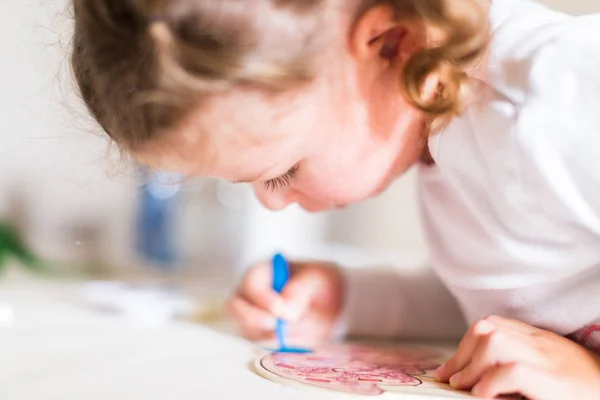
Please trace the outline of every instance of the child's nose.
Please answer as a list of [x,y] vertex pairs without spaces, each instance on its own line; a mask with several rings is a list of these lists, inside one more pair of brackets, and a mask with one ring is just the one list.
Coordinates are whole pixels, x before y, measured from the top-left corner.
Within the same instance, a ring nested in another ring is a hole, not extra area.
[[293,191],[290,189],[283,190],[274,190],[276,191],[265,190],[257,191],[257,195],[260,202],[267,208],[273,211],[277,211],[285,209],[288,206],[296,202],[296,198]]

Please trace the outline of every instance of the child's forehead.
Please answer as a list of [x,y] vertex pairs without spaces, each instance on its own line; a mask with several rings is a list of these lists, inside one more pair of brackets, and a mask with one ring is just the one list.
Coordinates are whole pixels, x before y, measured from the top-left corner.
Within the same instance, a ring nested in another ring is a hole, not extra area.
[[263,169],[269,169],[268,162],[269,157],[273,160],[277,154],[286,157],[302,150],[301,137],[294,132],[293,113],[299,109],[295,103],[282,101],[286,96],[276,99],[249,92],[222,94],[198,105],[189,117],[175,129],[149,144],[136,154],[136,158],[145,164],[157,168],[190,175],[206,175],[224,177],[233,176],[230,180],[239,180],[236,171],[241,170],[249,176],[264,175]]
[[297,158],[295,152],[299,149],[292,149],[284,143],[268,143],[245,148],[221,146],[219,147],[203,146],[196,148],[192,147],[174,146],[164,145],[138,153],[136,157],[137,161],[152,168],[182,174],[188,177],[210,177],[224,179],[233,182],[252,182],[285,173],[291,166],[289,162],[295,162]]
[[301,118],[303,112],[311,100],[309,89],[299,90],[292,90],[275,94],[258,89],[238,88],[213,97],[196,108],[190,115],[187,131],[192,135],[199,131],[212,137],[214,141],[218,142],[222,140],[241,146],[252,146],[263,145],[274,140],[278,140],[289,131],[289,126],[298,123]]

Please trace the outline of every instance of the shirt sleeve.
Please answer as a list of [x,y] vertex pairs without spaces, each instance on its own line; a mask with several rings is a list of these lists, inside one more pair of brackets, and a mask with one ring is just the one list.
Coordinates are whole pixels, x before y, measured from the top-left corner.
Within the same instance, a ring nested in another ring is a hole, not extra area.
[[398,339],[443,340],[453,340],[461,338],[467,330],[465,320],[456,300],[431,269],[423,269],[407,271],[403,269],[358,267],[345,270],[346,295],[344,308],[334,336]]

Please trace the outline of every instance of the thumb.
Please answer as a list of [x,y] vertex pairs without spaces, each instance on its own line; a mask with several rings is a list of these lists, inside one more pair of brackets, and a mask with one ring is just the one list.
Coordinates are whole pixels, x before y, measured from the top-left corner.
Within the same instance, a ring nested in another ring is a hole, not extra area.
[[277,311],[283,308],[280,294],[273,290],[271,286],[272,276],[272,272],[270,266],[266,264],[259,264],[247,271],[241,285],[238,289],[238,294],[252,305],[276,315],[281,314]]
[[319,290],[322,286],[317,276],[308,268],[298,269],[298,271],[289,282],[281,293],[282,301],[282,317],[290,321],[297,321],[304,314],[308,311],[313,301],[318,294]]

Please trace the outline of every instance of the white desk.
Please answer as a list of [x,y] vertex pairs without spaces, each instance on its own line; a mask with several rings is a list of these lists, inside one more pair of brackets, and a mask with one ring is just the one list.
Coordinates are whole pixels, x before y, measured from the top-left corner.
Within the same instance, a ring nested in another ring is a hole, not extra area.
[[[178,322],[155,326],[142,326],[124,318],[98,313],[75,301],[77,292],[71,285],[43,283],[34,281],[13,281],[0,279],[0,302],[9,302],[15,309],[15,318],[13,326],[0,327],[0,399],[5,400],[109,400],[149,400],[168,399],[181,400],[222,399],[330,399],[339,397],[329,393],[317,394],[298,390],[271,383],[252,372],[249,366],[259,349],[255,346],[227,333],[190,323]],[[407,400],[413,396],[396,396]],[[380,400],[392,397],[384,394]],[[421,400],[425,397],[414,397]]]

